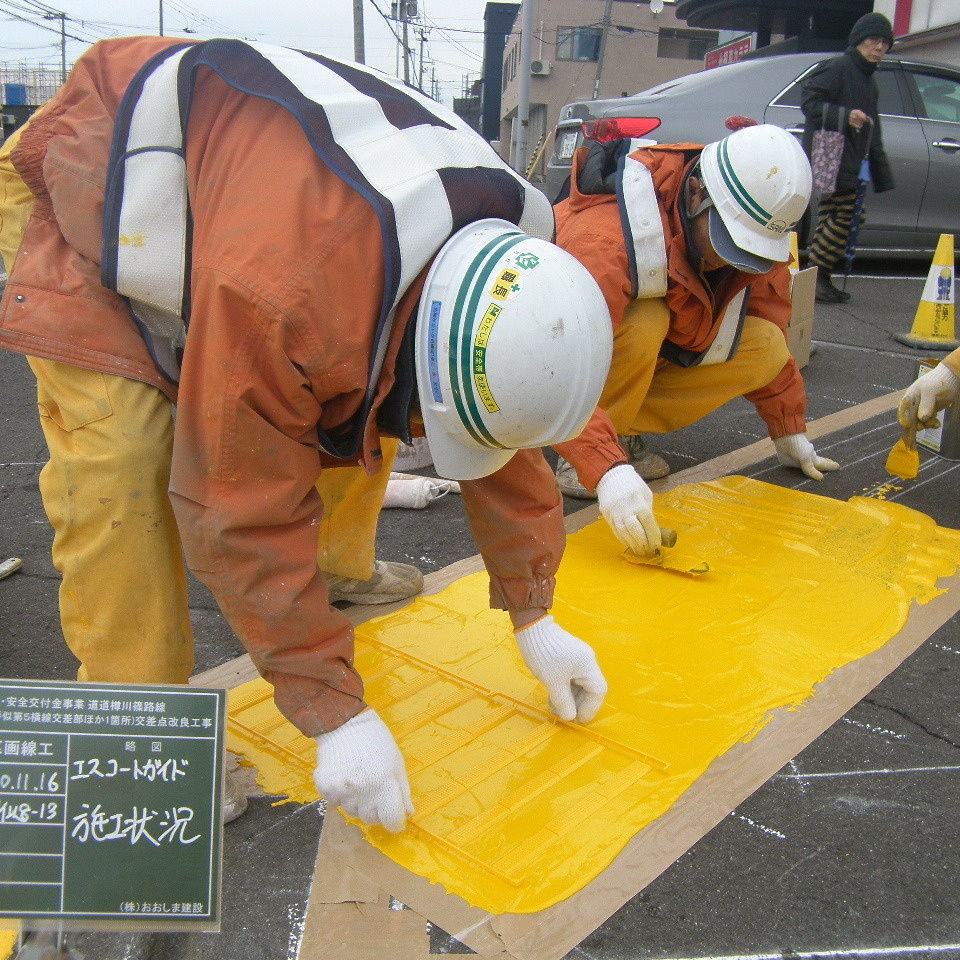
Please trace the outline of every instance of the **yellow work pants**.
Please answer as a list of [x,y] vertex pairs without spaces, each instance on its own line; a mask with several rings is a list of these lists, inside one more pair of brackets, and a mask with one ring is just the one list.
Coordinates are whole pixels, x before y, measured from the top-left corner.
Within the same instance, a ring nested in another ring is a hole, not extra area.
[[723,363],[683,368],[658,358],[658,351],[669,329],[670,313],[663,299],[633,300],[614,336],[613,361],[598,405],[609,414],[619,435],[669,432],[696,422],[728,401],[767,385],[780,373],[790,356],[784,336],[778,327],[768,321],[747,315],[736,355]]
[[[81,664],[77,678],[83,681],[185,683],[193,668],[193,645],[185,573],[177,527],[167,493],[173,440],[172,404],[157,388],[141,382],[34,357],[28,359],[37,378],[40,418],[51,458],[40,473],[40,488],[46,513],[54,529],[53,564],[61,573],[60,612],[64,639]],[[369,479],[359,467],[324,470],[316,485],[325,505],[318,548],[318,563],[326,572],[363,579],[372,576],[376,525],[397,442],[384,443],[385,468]]]

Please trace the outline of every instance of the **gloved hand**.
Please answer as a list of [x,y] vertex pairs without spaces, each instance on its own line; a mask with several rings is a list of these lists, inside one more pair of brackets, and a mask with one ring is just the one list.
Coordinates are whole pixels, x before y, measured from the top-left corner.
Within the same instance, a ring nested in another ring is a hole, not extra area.
[[388,830],[395,833],[403,830],[407,816],[414,812],[403,758],[391,733],[375,711],[368,708],[333,731],[317,736],[317,762],[314,778],[318,791],[329,805],[342,807],[344,812],[371,825],[381,824]]
[[899,404],[898,411],[898,421],[903,428],[914,426],[920,428],[940,426],[935,414],[960,399],[960,380],[945,364],[941,363],[935,367],[921,375],[906,391]]
[[653,493],[630,465],[622,464],[609,469],[599,481],[596,489],[600,511],[619,541],[641,556],[647,556],[661,545],[661,533],[653,513]]
[[537,679],[547,688],[551,709],[561,720],[587,723],[595,717],[601,706],[607,691],[607,683],[598,665],[594,651],[590,646],[561,628],[549,613],[532,624],[513,631],[525,663]]
[[799,469],[808,477],[815,480],[823,480],[823,472],[831,472],[839,469],[839,464],[832,460],[819,456],[814,447],[805,434],[794,434],[773,439],[779,461],[783,465]]

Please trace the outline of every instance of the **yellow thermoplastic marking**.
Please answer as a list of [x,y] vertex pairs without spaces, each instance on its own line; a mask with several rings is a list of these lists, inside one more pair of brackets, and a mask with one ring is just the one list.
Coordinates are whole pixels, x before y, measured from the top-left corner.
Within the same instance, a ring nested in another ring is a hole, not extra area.
[[[492,913],[541,911],[575,893],[606,868],[631,837],[669,809],[719,755],[759,732],[776,710],[800,706],[831,672],[880,648],[903,627],[912,601],[926,602],[941,592],[936,582],[960,566],[960,535],[903,506],[865,497],[843,502],[732,476],[720,481],[680,487],[656,498],[658,519],[679,531],[678,549],[709,560],[710,572],[696,577],[649,565],[631,565],[604,523],[599,521],[569,538],[552,609],[559,623],[594,646],[611,689],[597,720],[586,726],[559,722],[550,715],[544,691],[525,669],[504,612],[487,610],[487,578],[482,573],[461,579],[441,593],[358,628],[356,665],[366,684],[366,698],[393,730],[407,763],[416,813],[402,835],[364,827],[368,841],[403,866]],[[259,768],[264,789],[303,802],[317,799],[311,776],[315,744],[277,716],[268,684],[258,680],[231,693],[229,746]]]

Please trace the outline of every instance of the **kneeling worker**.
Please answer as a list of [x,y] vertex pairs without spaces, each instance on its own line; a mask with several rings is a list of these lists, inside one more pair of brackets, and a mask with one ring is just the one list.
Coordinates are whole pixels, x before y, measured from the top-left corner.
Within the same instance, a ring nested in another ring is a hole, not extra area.
[[[610,459],[602,423],[595,420],[573,441],[554,447],[561,456],[558,473],[561,490],[569,495],[590,497],[594,488],[603,513],[616,531],[626,523],[637,529],[641,548],[659,545],[659,534],[651,513],[652,495],[641,478],[650,462],[640,435],[670,432],[695,422],[733,398],[746,395],[766,423],[780,461],[816,480],[839,465],[818,455],[805,433],[805,393],[802,376],[787,347],[786,334],[791,312],[789,289],[790,232],[807,207],[811,188],[810,166],[798,142],[780,127],[751,124],[706,147],[689,144],[637,146],[613,128],[614,139],[583,147],[575,154],[569,196],[556,206],[558,244],[583,262],[603,290],[614,326],[614,356],[599,406],[611,418],[623,448],[618,458]],[[633,517],[643,516],[642,534]]]
[[[41,475],[41,491],[54,531],[54,562],[62,572],[61,611],[65,635],[87,681],[186,683],[193,663],[189,629],[156,632],[153,620],[187,607],[180,543],[190,569],[206,583],[261,674],[273,684],[278,709],[317,745],[316,784],[326,800],[367,821],[398,832],[412,811],[404,761],[386,725],[366,703],[353,660],[353,628],[330,601],[316,557],[323,506],[316,484],[322,468],[360,465],[371,475],[382,468],[381,437],[410,438],[411,420],[422,417],[438,471],[460,480],[468,519],[490,576],[491,606],[509,611],[522,655],[562,720],[588,722],[601,706],[607,687],[591,647],[563,630],[549,614],[565,537],[560,492],[539,448],[576,436],[596,407],[612,354],[611,325],[603,296],[586,269],[554,244],[551,206],[453,114],[375,71],[295,50],[223,40],[200,43],[145,37],[103,41],[84,53],[59,93],[33,118],[10,157],[34,200],[0,311],[0,346],[28,355],[39,382],[42,421],[51,456]],[[141,593],[119,590],[126,576],[145,569],[154,579]],[[121,635],[104,624],[133,625]]]

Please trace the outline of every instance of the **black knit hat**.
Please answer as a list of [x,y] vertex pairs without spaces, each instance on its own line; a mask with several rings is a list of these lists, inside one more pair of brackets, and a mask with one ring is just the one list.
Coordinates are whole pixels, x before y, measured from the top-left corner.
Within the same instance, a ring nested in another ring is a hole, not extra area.
[[892,25],[888,18],[879,12],[872,12],[864,15],[857,20],[853,27],[849,36],[849,46],[855,47],[864,40],[870,37],[879,37],[885,39],[892,48],[894,40]]

